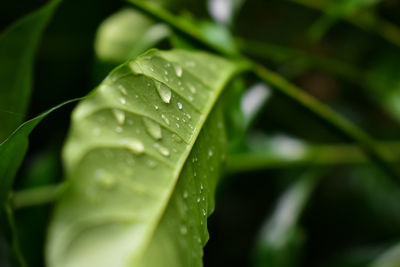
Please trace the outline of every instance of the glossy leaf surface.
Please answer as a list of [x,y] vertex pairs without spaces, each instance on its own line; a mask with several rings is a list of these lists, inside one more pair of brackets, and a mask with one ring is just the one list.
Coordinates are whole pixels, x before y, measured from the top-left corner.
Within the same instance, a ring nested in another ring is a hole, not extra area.
[[175,50],[168,52],[150,51],[144,55],[117,68],[95,90],[88,99],[79,104],[72,116],[72,127],[64,151],[64,161],[68,178],[68,188],[57,205],[50,229],[47,251],[48,266],[100,267],[105,266],[202,266],[202,249],[208,239],[206,220],[214,208],[214,192],[227,148],[223,117],[221,96],[222,90],[233,75],[240,70],[240,65],[205,53]]

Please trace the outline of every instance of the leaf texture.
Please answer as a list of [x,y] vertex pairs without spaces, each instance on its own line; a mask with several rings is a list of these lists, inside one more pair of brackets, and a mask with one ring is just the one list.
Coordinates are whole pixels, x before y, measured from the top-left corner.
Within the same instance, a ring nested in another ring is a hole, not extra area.
[[227,147],[221,97],[222,90],[233,75],[243,69],[243,65],[201,52],[190,52],[182,50],[174,50],[166,52],[151,50],[137,59],[122,65],[112,72],[94,91],[88,99],[80,103],[73,113],[71,130],[63,154],[68,180],[68,188],[57,204],[49,232],[47,247],[47,263],[52,267],[166,266],[202,266],[203,247],[208,240],[207,219],[214,207],[214,193]]

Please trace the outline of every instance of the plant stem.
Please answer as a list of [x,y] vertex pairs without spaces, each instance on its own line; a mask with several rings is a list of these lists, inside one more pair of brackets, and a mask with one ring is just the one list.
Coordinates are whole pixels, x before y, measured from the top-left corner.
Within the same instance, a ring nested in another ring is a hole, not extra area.
[[[228,159],[226,171],[230,173],[235,173],[256,170],[263,170],[271,168],[283,168],[303,166],[319,166],[340,165],[365,164],[370,162],[361,149],[357,146],[349,144],[336,144],[334,145],[312,145],[306,146],[303,152],[299,155],[293,155],[279,154],[278,152],[264,151],[257,152],[253,151],[236,152],[232,153]],[[400,160],[400,142],[381,142],[377,144],[384,149],[390,148],[395,152],[394,156],[389,159],[391,163],[398,163]]]
[[49,203],[53,201],[58,198],[65,188],[65,183],[60,183],[62,184],[52,185],[40,186],[40,187],[25,189],[14,193],[12,197],[12,203],[14,208],[22,208],[30,206],[39,205]]
[[[348,14],[342,18],[346,20],[350,23],[368,32],[371,32],[381,37],[390,43],[400,48],[400,29],[396,25],[382,19],[378,17],[369,11],[363,10],[362,13]],[[321,12],[328,13],[329,9],[328,3],[323,1],[305,0],[288,0],[290,1],[309,8],[320,10]]]
[[274,86],[280,92],[301,105],[335,128],[341,133],[359,144],[371,157],[373,159],[392,176],[399,178],[397,172],[391,164],[390,165],[391,156],[387,149],[378,146],[372,138],[361,129],[350,121],[329,107],[319,101],[296,86],[290,83],[280,76],[258,64],[255,64],[254,70],[257,76],[264,81]]
[[[277,90],[295,101],[306,108],[354,141],[358,142],[371,157],[389,173],[393,177],[400,178],[396,170],[388,163],[390,156],[386,150],[376,146],[374,140],[362,130],[344,117],[294,85],[291,84],[277,74],[270,71],[259,64],[255,63],[249,59],[234,55],[254,66],[253,70],[260,79],[274,86]],[[198,31],[196,26],[187,21],[173,15],[164,9],[160,8],[156,5],[152,5],[147,2],[139,0],[127,0],[135,7],[158,20],[165,22],[178,31],[198,42],[221,54],[228,56],[233,56],[222,47],[215,43],[209,40]]]
[[10,204],[6,203],[4,209],[6,215],[11,234],[12,242],[12,248],[15,254],[15,256],[18,262],[21,267],[27,267],[27,265],[21,250],[18,237],[18,232],[16,228],[15,220],[14,216],[13,211]]
[[[350,144],[336,144],[334,145],[310,145],[305,148],[305,152],[298,156],[290,156],[272,152],[260,151],[255,151],[235,152],[229,155],[226,170],[229,173],[236,173],[254,170],[259,170],[285,167],[306,166],[322,166],[356,164],[364,164],[370,162],[363,152],[358,146]],[[66,182],[54,185],[49,185],[26,189],[12,193],[11,201],[13,208],[17,209],[50,203],[57,199],[62,193],[66,186]],[[379,142],[378,146],[384,149],[390,148],[395,152],[394,156],[388,159],[392,164],[400,161],[400,142]]]
[[308,52],[295,49],[274,44],[250,40],[246,40],[241,38],[235,38],[239,48],[243,53],[249,56],[283,64],[290,63],[291,65],[298,66],[305,68],[313,68],[320,69],[326,72],[331,73],[346,81],[353,83],[351,84],[363,85],[364,77],[364,72],[353,66],[344,62],[331,58],[312,54]]

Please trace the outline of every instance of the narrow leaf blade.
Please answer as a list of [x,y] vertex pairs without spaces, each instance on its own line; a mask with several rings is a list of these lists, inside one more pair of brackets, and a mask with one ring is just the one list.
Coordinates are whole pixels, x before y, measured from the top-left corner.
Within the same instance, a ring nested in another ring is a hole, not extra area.
[[0,35],[0,131],[0,142],[5,140],[6,137],[11,134],[24,119],[30,96],[32,84],[32,73],[34,57],[39,41],[44,29],[61,0],[53,0],[38,10],[22,18],[8,28],[5,32]]
[[69,103],[76,101],[77,100],[70,100],[62,103],[54,107],[34,118],[20,125],[5,141],[0,144],[0,206],[3,206],[8,197],[10,191],[16,174],[24,158],[26,152],[28,148],[28,139],[30,134],[39,123],[48,115],[54,111]]

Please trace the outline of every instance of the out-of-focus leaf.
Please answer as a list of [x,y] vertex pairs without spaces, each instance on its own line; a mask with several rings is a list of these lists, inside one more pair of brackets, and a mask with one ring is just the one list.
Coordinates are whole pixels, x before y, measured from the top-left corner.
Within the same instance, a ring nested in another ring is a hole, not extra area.
[[0,144],[0,206],[2,207],[7,199],[13,183],[16,174],[21,164],[27,150],[29,141],[28,139],[30,134],[33,130],[38,124],[43,119],[48,115],[59,108],[63,106],[77,100],[70,100],[52,108],[38,116],[20,125],[4,142]]
[[167,26],[163,24],[156,24],[150,19],[141,13],[134,10],[126,8],[112,15],[101,24],[98,30],[95,43],[95,49],[97,57],[101,60],[112,62],[116,64],[120,64],[129,59],[134,58],[149,49],[153,47],[161,40],[167,37],[169,33],[169,30]]
[[72,128],[63,154],[68,180],[68,187],[57,205],[50,229],[47,247],[47,259],[49,267],[74,266],[90,267],[159,266],[202,266],[203,247],[208,239],[206,218],[214,210],[214,192],[223,160],[227,151],[227,144],[222,110],[223,100],[219,101],[223,89],[232,76],[244,66],[206,53],[175,50],[164,52],[153,50],[119,67],[84,101],[75,110],[72,117]]
[[210,14],[216,22],[220,23],[224,25],[228,26],[232,24],[235,16],[238,11],[243,4],[244,4],[245,0],[208,0],[208,9]]
[[24,17],[16,22],[0,35],[0,142],[4,141],[18,126],[24,119],[30,96],[32,84],[32,72],[35,52],[41,36],[45,27],[59,4],[61,0],[53,0],[38,10]]
[[309,31],[310,36],[312,40],[317,41],[321,39],[325,34],[340,18],[348,16],[363,9],[373,6],[382,1],[380,0],[342,0],[338,1],[334,0],[336,1],[331,1],[326,13],[323,15],[321,17],[317,22],[313,24]]
[[387,111],[390,114],[398,121],[400,122],[400,78],[399,74],[400,64],[400,53],[397,51],[393,51],[388,53],[381,55],[374,64],[369,72],[366,84],[369,90],[372,95],[372,99],[379,103],[381,107]]
[[400,244],[397,244],[389,249],[381,255],[368,266],[370,267],[396,267],[400,266]]
[[297,223],[305,206],[313,191],[321,174],[321,170],[311,170],[302,175],[280,198],[272,215],[266,221],[263,225],[257,241],[256,248],[255,266],[264,267],[276,267],[283,266],[287,267],[300,265],[297,258],[304,240],[303,234]]

